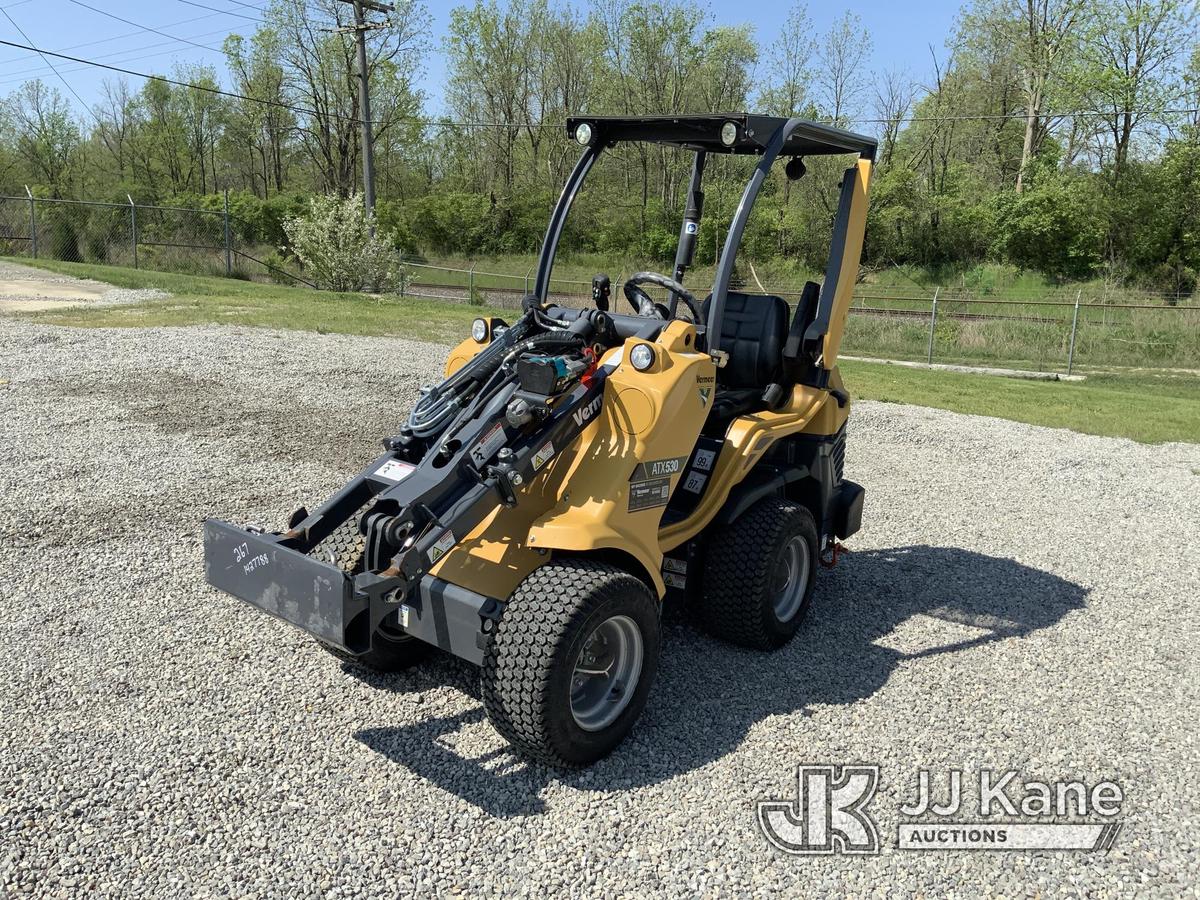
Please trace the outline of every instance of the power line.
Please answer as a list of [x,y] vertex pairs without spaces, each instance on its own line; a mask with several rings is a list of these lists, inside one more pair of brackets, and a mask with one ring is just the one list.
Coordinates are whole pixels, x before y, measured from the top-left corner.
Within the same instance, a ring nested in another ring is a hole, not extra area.
[[[323,117],[360,124],[360,119],[333,112],[319,112],[310,108],[249,96],[235,92],[203,85],[199,85],[159,75],[150,74],[115,65],[100,62],[57,52],[41,50],[34,46],[0,39],[0,45],[35,53],[135,77],[156,81],[213,94],[288,110],[319,118]],[[528,127],[562,129],[561,123],[500,123],[433,120],[415,116],[399,116],[395,121],[428,126],[457,127],[494,127],[505,128]],[[388,124],[376,121],[372,125]]]
[[[144,29],[139,28],[137,30],[107,37],[58,48],[59,51],[68,51],[110,42],[140,35]],[[207,14],[165,24],[160,27],[172,27],[212,18],[215,14]],[[11,58],[0,61],[0,65],[6,65],[23,61],[23,58]]]
[[[169,54],[177,54],[178,50],[173,41],[160,41],[153,43],[98,55],[97,60],[123,57],[113,61],[119,63],[131,63],[154,58]],[[45,66],[0,72],[0,85],[22,82],[47,71]],[[85,71],[90,67],[86,65],[60,68],[63,73]],[[218,30],[191,36],[195,38],[226,34],[226,30]],[[165,46],[171,48],[150,53],[141,53],[141,51]]]
[[139,29],[208,51],[220,53],[220,49],[197,43],[193,41],[175,36],[148,26],[144,26],[101,9],[89,5],[78,0],[68,0],[73,4],[83,8]]
[[285,109],[295,112],[318,117],[326,117],[355,123],[359,121],[356,117],[346,116],[333,112],[321,113],[311,109],[275,101],[252,97],[235,92],[204,85],[199,85],[163,76],[144,73],[118,66],[49,51],[43,51],[31,46],[0,39],[0,45],[7,46],[115,72],[231,98]]
[[[26,44],[0,39],[0,45],[36,54],[144,79],[156,81],[249,102],[270,106],[317,117],[323,117],[362,124],[358,117],[331,112],[322,113],[310,108],[249,96],[232,91],[192,83],[53,51],[43,50],[31,44]],[[432,119],[416,116],[400,116],[395,120],[430,127],[467,128],[543,128],[562,129],[562,123],[529,123],[523,122],[505,123]],[[1025,113],[939,116],[909,116],[886,119],[856,119],[857,124],[870,124],[1025,119]],[[1200,107],[1160,110],[1133,110],[1128,112],[1135,115],[1188,115],[1200,113]],[[1042,114],[1042,119],[1083,117],[1106,114],[1100,110],[1066,112]],[[372,125],[386,124],[376,121]]]
[[[291,0],[291,5],[298,9],[302,9],[320,15],[330,15],[329,11],[315,6],[305,0]],[[262,12],[267,11],[262,7],[256,6],[237,0],[227,0],[237,5]]]
[[[858,124],[892,124],[926,122],[1023,120],[1027,118],[1027,113],[1021,112],[1006,114],[979,114],[936,116],[908,116],[895,118],[859,119],[852,120]],[[1060,118],[1076,118],[1106,115],[1104,110],[1081,110],[1070,112],[1054,112],[1040,113],[1038,118],[1045,120]],[[1200,108],[1185,108],[1156,111],[1150,110],[1119,110],[1121,114],[1139,115],[1184,115],[1200,112]]]
[[[54,66],[43,53],[43,59],[62,83],[66,86],[68,90],[84,108],[96,121],[99,125],[99,119],[74,88]],[[23,38],[33,44],[28,36],[7,11],[7,7],[0,10],[6,18]]]
[[[252,17],[238,12],[227,10],[222,10],[191,0],[178,0],[178,2],[191,6],[212,11],[222,15],[232,16],[255,22],[262,22],[261,17]],[[248,8],[257,9],[246,4],[241,4]]]

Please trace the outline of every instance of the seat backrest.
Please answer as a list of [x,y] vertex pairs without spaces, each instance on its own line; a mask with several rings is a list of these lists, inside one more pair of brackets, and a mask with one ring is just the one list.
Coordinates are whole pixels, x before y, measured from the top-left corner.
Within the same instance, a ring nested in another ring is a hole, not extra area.
[[[729,354],[727,365],[717,371],[718,382],[726,388],[737,389],[763,388],[778,381],[781,376],[783,347],[788,331],[789,306],[781,297],[770,295],[755,295],[729,291],[727,295],[722,322],[721,349]],[[707,318],[711,296],[704,303],[703,313]]]

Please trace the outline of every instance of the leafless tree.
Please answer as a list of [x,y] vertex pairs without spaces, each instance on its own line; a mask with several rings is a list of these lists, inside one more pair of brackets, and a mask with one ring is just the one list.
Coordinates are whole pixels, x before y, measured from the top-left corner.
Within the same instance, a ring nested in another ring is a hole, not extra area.
[[890,69],[875,77],[874,93],[872,106],[875,117],[880,120],[878,129],[881,137],[880,165],[886,167],[891,164],[900,131],[917,97],[918,87],[906,70]]

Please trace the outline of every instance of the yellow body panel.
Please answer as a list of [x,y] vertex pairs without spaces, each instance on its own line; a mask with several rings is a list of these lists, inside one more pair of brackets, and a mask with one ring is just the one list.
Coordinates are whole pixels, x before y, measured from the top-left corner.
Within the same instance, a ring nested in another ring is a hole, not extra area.
[[[650,371],[638,372],[626,361],[637,338],[608,353],[602,362],[621,360],[606,380],[602,410],[569,448],[562,448],[541,473],[522,488],[517,507],[499,507],[432,569],[431,574],[488,596],[505,598],[553,552],[621,551],[636,560],[661,597],[666,590],[660,573],[663,555],[700,533],[715,517],[730,495],[775,441],[793,434],[834,435],[846,421],[850,406],[841,407],[827,389],[796,385],[787,406],[734,418],[702,501],[688,518],[660,529],[663,506],[629,510],[630,476],[638,463],[690,456],[715,395],[715,366],[708,354],[695,351],[695,329],[687,322],[673,321],[655,342],[657,359]],[[860,158],[851,203],[841,267],[820,362],[831,371],[830,388],[843,387],[836,364],[857,275],[865,227],[872,163]],[[468,338],[451,350],[444,370],[447,378],[487,346]],[[668,477],[673,495],[684,468]]]
[[857,281],[867,218],[869,189],[873,170],[872,162],[868,159],[858,159],[857,172],[847,225],[844,248],[834,300],[829,319],[828,328],[823,341],[821,365],[832,370],[836,364],[854,291]]
[[488,345],[487,343],[479,343],[472,338],[468,337],[451,350],[446,362],[443,376],[447,378],[463,366]]
[[[606,356],[602,363],[620,360],[605,382],[604,401],[595,418],[569,448],[562,449],[545,470],[522,489],[518,506],[496,510],[431,571],[433,575],[490,596],[505,597],[552,551],[619,551],[635,558],[661,597],[665,589],[660,573],[662,556],[658,529],[665,503],[631,511],[629,505],[631,475],[638,463],[689,457],[712,402],[716,368],[708,354],[695,351],[695,328],[677,320],[668,325],[655,343],[657,359],[649,371],[639,372],[628,363],[628,351],[640,340],[632,339]],[[667,477],[672,494],[685,467],[681,464]]]
[[[726,439],[701,502],[687,519],[672,524],[659,531],[660,550],[668,552],[698,534],[711,522],[736,486],[744,479],[775,441],[793,434],[834,435],[847,419],[849,404],[842,408],[827,390],[797,385],[788,404],[779,410],[763,411],[738,417],[732,421],[726,433]],[[831,386],[842,386],[836,370],[831,376]]]

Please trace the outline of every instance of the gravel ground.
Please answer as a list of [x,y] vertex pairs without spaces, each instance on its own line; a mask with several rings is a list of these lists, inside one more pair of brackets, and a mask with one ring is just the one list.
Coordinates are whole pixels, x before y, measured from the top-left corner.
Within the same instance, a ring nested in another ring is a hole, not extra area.
[[[639,896],[846,894],[1195,896],[1200,873],[1196,727],[1200,580],[1200,445],[1151,446],[938,411],[862,402],[853,415],[847,471],[869,488],[865,527],[838,568],[821,574],[811,619],[790,647],[768,656],[723,646],[676,619],[668,628],[663,666],[642,723],[616,755],[583,773],[563,774],[514,759],[484,719],[468,668],[445,658],[404,676],[368,676],[340,664],[296,632],[204,586],[198,533],[204,515],[278,523],[296,505],[321,499],[374,452],[440,364],[444,348],[414,342],[233,329],[78,330],[0,323],[0,497],[0,653],[0,896],[394,896],[417,891]],[[918,852],[894,850],[899,804],[912,798],[917,769],[1020,769],[1025,777],[1121,781],[1124,828],[1112,852]],[[873,802],[885,847],[876,857],[792,857],[769,848],[755,825],[754,801],[794,796],[797,762],[880,763],[883,783]]]
[[109,306],[170,298],[170,293],[156,289],[131,289],[115,288],[97,281],[59,274],[37,268],[0,260],[0,312],[13,312],[43,310],[85,305],[90,306]]

